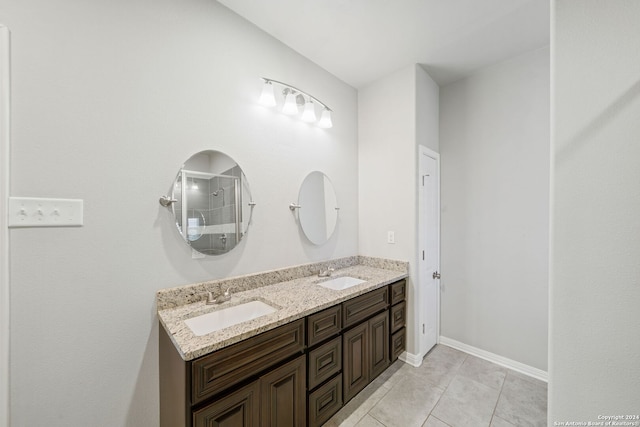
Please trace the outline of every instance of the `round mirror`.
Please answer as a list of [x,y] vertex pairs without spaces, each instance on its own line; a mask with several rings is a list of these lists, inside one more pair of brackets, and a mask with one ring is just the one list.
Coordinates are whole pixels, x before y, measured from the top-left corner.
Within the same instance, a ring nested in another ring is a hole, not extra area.
[[337,222],[338,210],[337,201],[333,185],[327,176],[323,172],[313,171],[304,180],[301,186],[298,199],[299,211],[299,221],[305,235],[314,244],[319,245],[328,241],[335,229]]
[[235,161],[223,153],[215,151],[204,151],[196,154],[187,160],[179,171],[172,187],[170,201],[177,228],[184,239],[194,250],[207,255],[221,255],[233,249],[246,234],[251,220],[252,210],[254,205],[246,178],[242,170]]

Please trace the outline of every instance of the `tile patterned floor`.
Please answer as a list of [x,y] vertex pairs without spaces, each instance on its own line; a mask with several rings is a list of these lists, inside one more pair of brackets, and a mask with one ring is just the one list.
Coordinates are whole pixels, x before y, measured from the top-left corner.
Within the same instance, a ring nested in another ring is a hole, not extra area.
[[395,363],[327,422],[324,427],[531,427],[546,427],[547,399],[547,387],[545,383],[443,345],[437,345],[425,358],[421,366],[416,368],[399,361]]

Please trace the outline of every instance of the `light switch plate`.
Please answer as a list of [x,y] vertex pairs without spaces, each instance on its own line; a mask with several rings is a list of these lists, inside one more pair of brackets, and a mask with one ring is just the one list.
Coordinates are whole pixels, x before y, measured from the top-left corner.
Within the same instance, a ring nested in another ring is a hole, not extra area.
[[58,227],[79,226],[83,226],[83,199],[77,199],[32,198],[29,197],[9,197],[8,227]]

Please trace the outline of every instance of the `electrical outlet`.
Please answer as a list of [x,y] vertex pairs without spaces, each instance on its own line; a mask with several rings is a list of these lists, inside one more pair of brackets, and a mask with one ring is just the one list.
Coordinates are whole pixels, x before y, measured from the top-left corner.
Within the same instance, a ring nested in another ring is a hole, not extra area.
[[393,231],[388,231],[387,240],[388,244],[395,244],[395,232]]
[[25,197],[9,197],[9,213],[8,217],[9,227],[58,227],[79,226],[83,226],[83,199],[77,199],[32,198]]

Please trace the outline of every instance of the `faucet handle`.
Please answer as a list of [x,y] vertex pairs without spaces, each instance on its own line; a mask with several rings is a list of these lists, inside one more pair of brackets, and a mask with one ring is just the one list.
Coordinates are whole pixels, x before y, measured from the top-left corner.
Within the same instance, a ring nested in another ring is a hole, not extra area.
[[214,304],[216,299],[215,298],[213,294],[213,292],[208,292],[206,300],[206,304],[209,305],[210,305]]
[[231,296],[231,289],[233,288],[229,287],[224,293],[224,296]]

